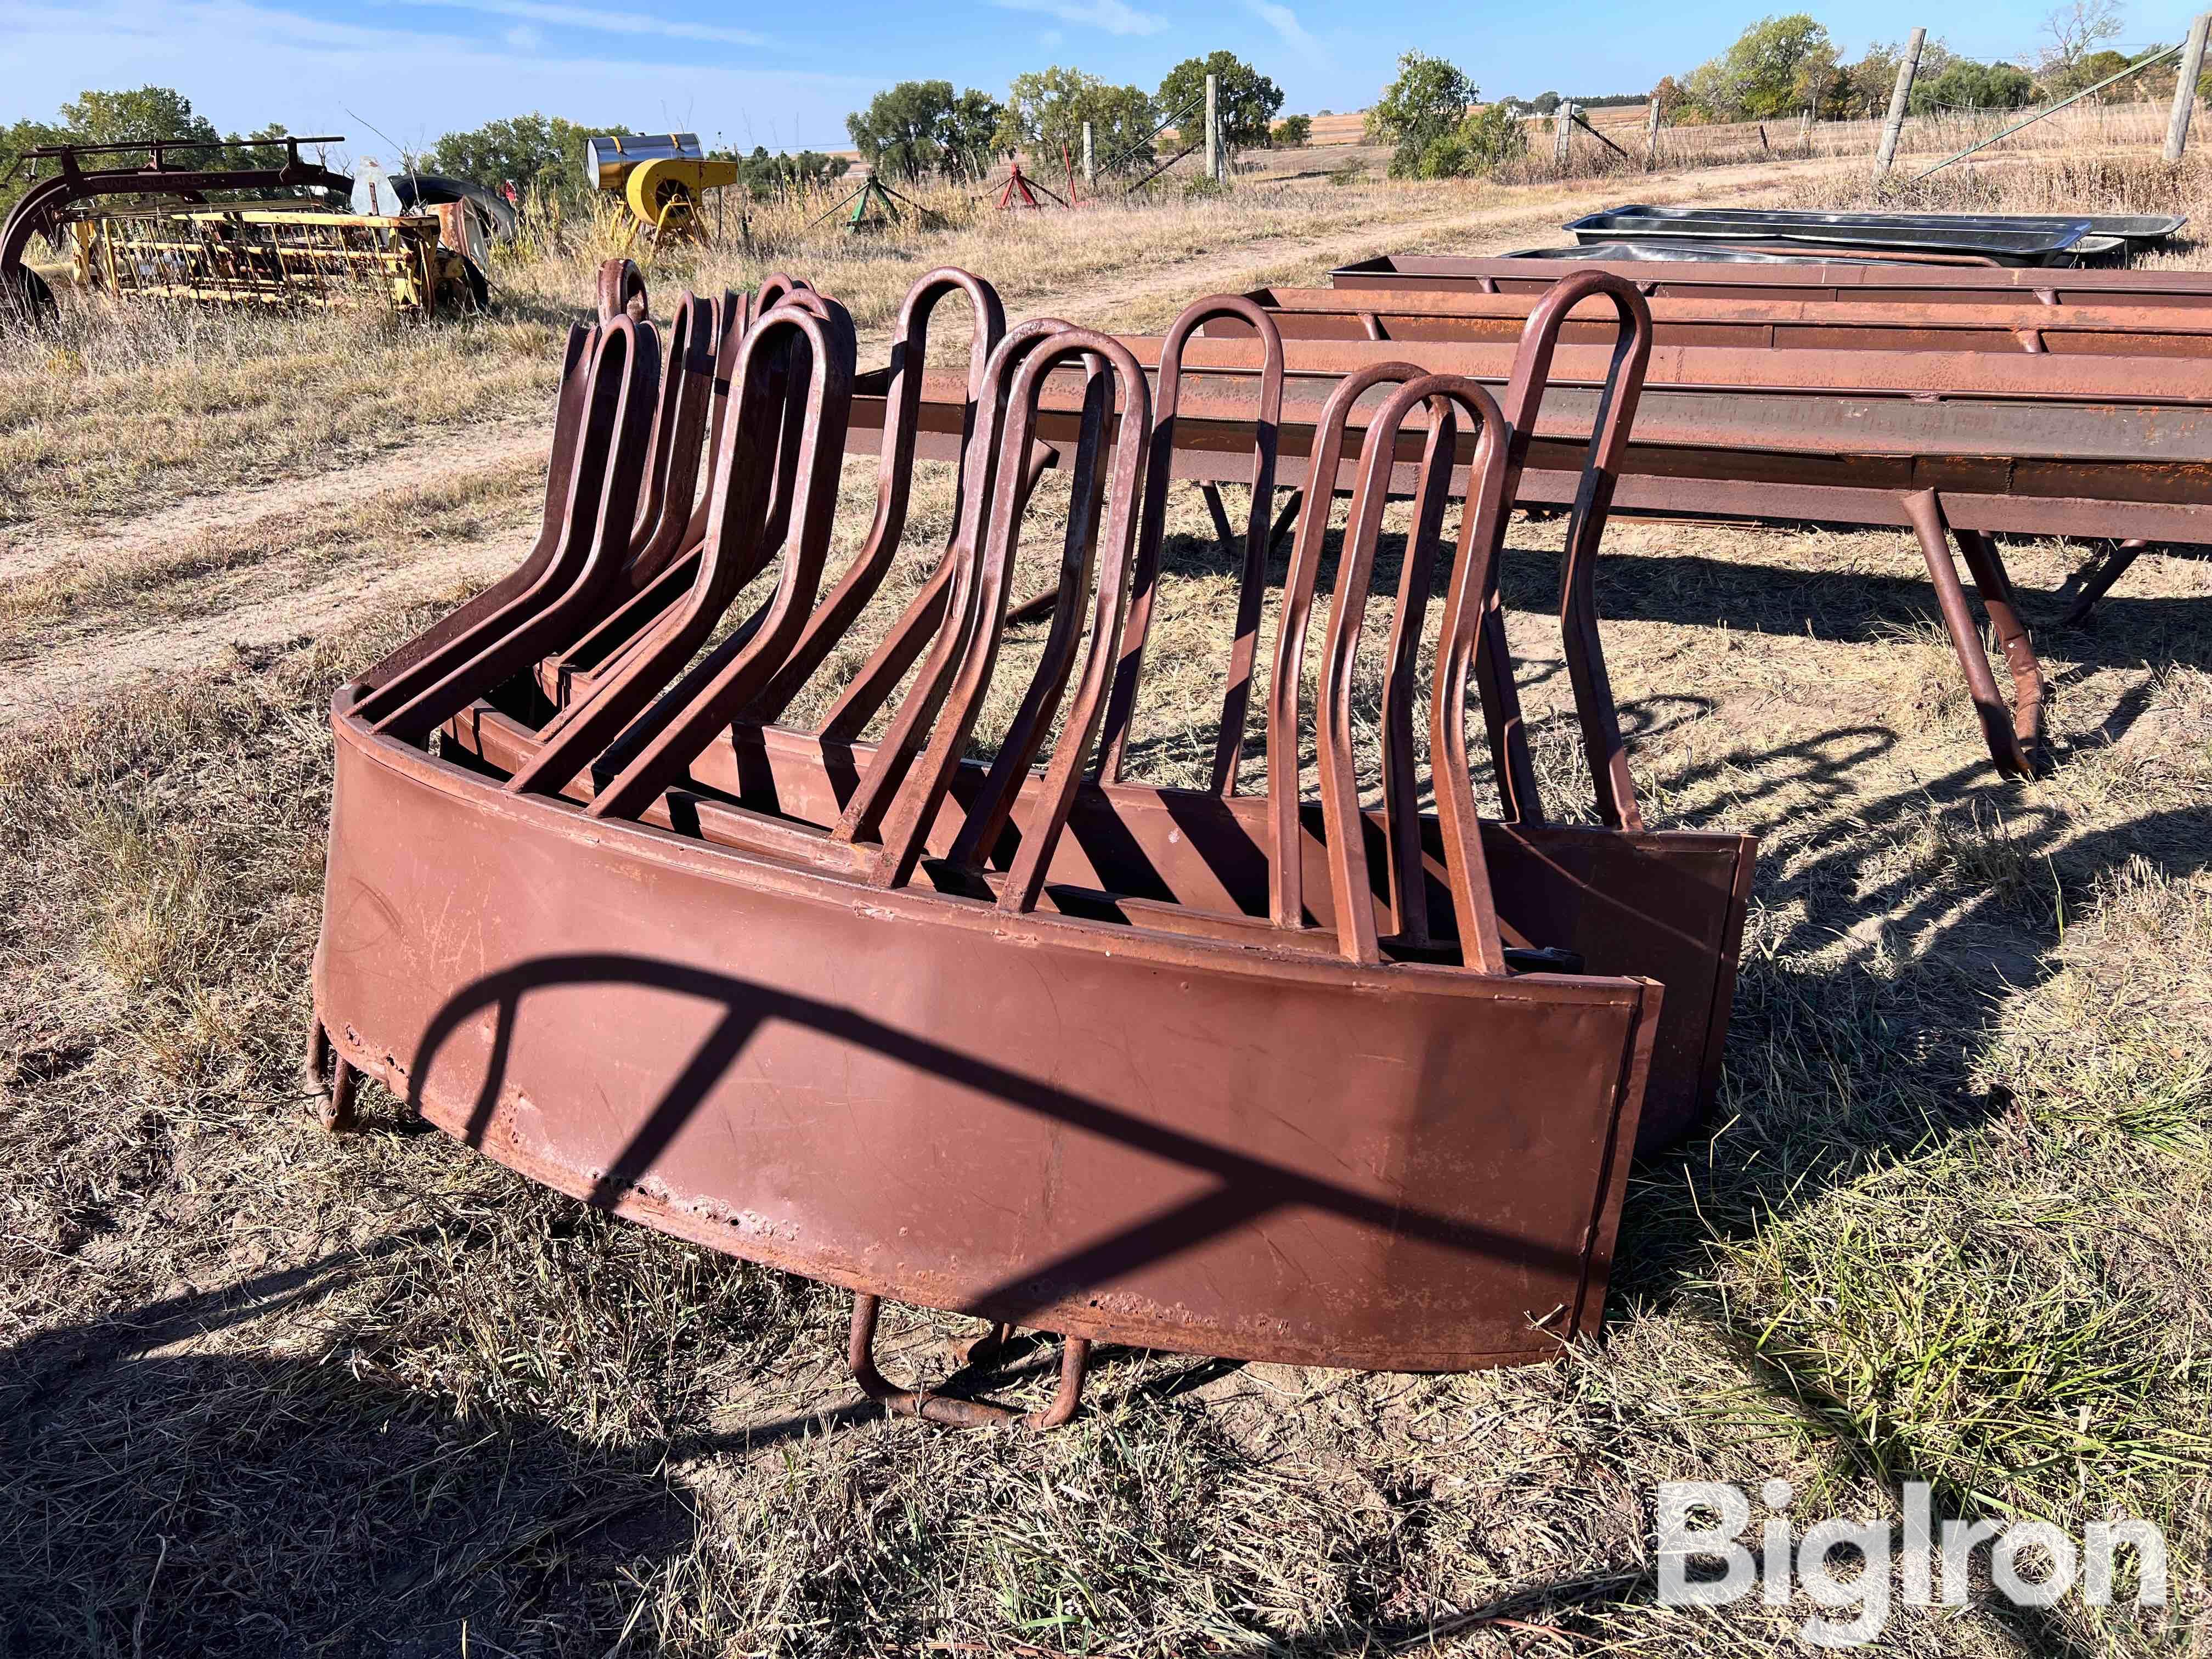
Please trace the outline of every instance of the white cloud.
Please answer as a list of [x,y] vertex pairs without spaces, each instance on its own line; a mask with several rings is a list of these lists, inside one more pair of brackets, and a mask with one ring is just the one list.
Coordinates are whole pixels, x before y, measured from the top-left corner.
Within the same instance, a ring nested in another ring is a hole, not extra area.
[[1324,48],[1304,27],[1293,11],[1287,6],[1271,0],[1243,0],[1248,10],[1271,27],[1288,47],[1311,64],[1324,64],[1329,61]]
[[[245,131],[276,118],[297,131],[350,133],[348,150],[389,153],[365,125],[374,121],[403,145],[424,145],[438,135],[535,108],[580,118],[658,124],[667,110],[697,111],[684,125],[735,137],[769,113],[801,142],[841,148],[843,113],[881,83],[874,77],[702,61],[651,61],[604,53],[522,52],[494,35],[412,30],[385,21],[394,11],[355,13],[350,21],[314,18],[247,0],[111,0],[97,15],[49,0],[0,0],[0,92],[22,113],[47,113],[87,86],[159,83],[180,87],[218,127]],[[686,58],[662,43],[659,58]]]
[[1116,36],[1147,36],[1161,33],[1170,26],[1168,18],[1137,10],[1122,0],[993,0],[1001,9],[1041,14],[1072,25],[1100,28]]
[[559,3],[550,0],[385,0],[385,3],[470,11],[554,26],[633,36],[641,35],[750,46],[769,45],[768,38],[757,33],[642,13]]
[[542,47],[544,43],[543,35],[535,27],[522,23],[505,30],[503,37],[507,45],[519,52],[535,55]]

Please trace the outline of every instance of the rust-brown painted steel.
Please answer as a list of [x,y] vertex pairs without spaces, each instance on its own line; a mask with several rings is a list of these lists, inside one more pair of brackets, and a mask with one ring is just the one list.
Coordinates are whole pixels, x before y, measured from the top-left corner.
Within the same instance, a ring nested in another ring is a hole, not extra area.
[[[1998,765],[2010,773],[2032,770],[2040,738],[2041,677],[1990,535],[2013,533],[2212,544],[2212,382],[2192,360],[2084,356],[1657,346],[1613,499],[1619,510],[1650,515],[1899,526],[1917,532]],[[1304,489],[1322,404],[1343,378],[1396,358],[1502,387],[1512,374],[1515,347],[1480,342],[1291,341],[1284,342],[1288,376],[1279,422],[1276,482]],[[1182,395],[1170,465],[1178,476],[1206,482],[1247,480],[1266,346],[1260,341],[1198,338],[1182,352],[1182,371],[1198,379]],[[1612,353],[1603,345],[1561,345],[1516,493],[1522,505],[1570,505]],[[2011,708],[1983,697],[1996,684],[1972,629],[1959,627],[1947,596],[1962,591],[1947,538],[1931,535],[1920,501],[1932,493],[1943,524],[1990,580],[1978,581],[2021,692]],[[951,387],[924,389],[922,455],[946,458]],[[860,382],[850,441],[868,447],[880,398],[873,376]],[[1072,429],[1073,388],[1064,385],[1053,394],[1041,434],[1050,443]],[[1401,437],[1393,489],[1411,493],[1419,442]],[[1143,361],[1157,362],[1159,341],[1130,341]],[[1353,463],[1336,466],[1335,489],[1357,484]],[[1364,429],[1370,411],[1354,409],[1351,422]]]
[[[337,770],[311,1057],[342,1097],[366,1070],[456,1135],[547,1182],[719,1248],[854,1288],[854,1372],[885,1406],[955,1421],[1006,1420],[1007,1409],[888,1382],[870,1352],[878,1296],[1050,1328],[1069,1340],[1049,1424],[1075,1409],[1090,1339],[1304,1363],[1440,1370],[1540,1358],[1598,1325],[1626,1170],[1662,1027],[1659,983],[1602,963],[1618,916],[1647,903],[1650,832],[1478,823],[1464,787],[1464,691],[1499,677],[1482,618],[1492,613],[1513,447],[1505,418],[1480,385],[1409,368],[1382,421],[1426,412],[1423,568],[1431,573],[1461,436],[1476,474],[1449,579],[1431,733],[1442,817],[1422,817],[1411,770],[1394,762],[1380,813],[1363,812],[1349,776],[1348,663],[1365,599],[1341,577],[1317,722],[1324,797],[1282,823],[1266,797],[1155,789],[1099,777],[1116,689],[1140,668],[1128,605],[1151,550],[1145,471],[1158,447],[1146,368],[1122,342],[1057,322],[1004,331],[975,285],[937,274],[939,292],[965,286],[994,343],[961,391],[960,500],[938,580],[885,646],[911,653],[880,742],[761,723],[762,700],[817,617],[854,379],[851,324],[835,303],[801,292],[760,311],[738,349],[708,490],[708,527],[686,593],[640,625],[642,645],[555,707],[532,672],[623,605],[620,575],[653,439],[654,329],[624,311],[572,349],[542,543],[503,591],[337,694]],[[1062,369],[1077,375],[1076,422],[1061,444],[1078,489],[1059,562],[1069,623],[1051,631],[996,763],[967,758],[995,673],[1044,407]],[[1668,923],[1740,931],[1751,848],[1743,837],[1679,837],[1716,880]],[[876,529],[899,519],[924,380],[919,340],[894,365]],[[688,668],[679,647],[739,571],[774,567],[775,594],[730,645]],[[1393,472],[1378,446],[1346,556],[1365,569]],[[1558,972],[1578,943],[1543,928],[1561,909],[1589,917],[1589,972]],[[1612,722],[1601,670],[1574,677],[1587,729]],[[1625,358],[1601,432],[1626,433],[1636,366]],[[1394,676],[1388,714],[1394,754],[1415,714],[1410,681]],[[1285,867],[1320,878],[1310,901],[1271,911]],[[1427,592],[1401,587],[1397,633],[1415,636]],[[1583,489],[1593,551],[1606,485]],[[781,532],[770,524],[788,453],[793,483]],[[1698,1031],[1695,1066],[1717,1062],[1717,1027]],[[431,715],[447,722],[445,758],[423,747]],[[1494,746],[1519,738],[1486,705]]]
[[2212,307],[2212,270],[2021,268],[1929,268],[1925,265],[1828,262],[1770,266],[1727,264],[1557,261],[1469,257],[1399,255],[1332,270],[1329,282],[1335,289],[1431,289],[1492,293],[1537,293],[1578,270],[1601,270],[1629,282],[1647,296],[1838,301],[1857,303],[1972,304],[2020,302],[2048,306]]
[[[1594,561],[1650,343],[1648,329],[1632,333],[1607,359],[1602,440],[1584,459],[1578,490],[1589,495],[1570,526],[1571,579],[1562,593],[1562,620],[1602,821],[1624,834],[1596,840],[1545,821],[1512,683],[1491,666],[1505,661],[1502,614],[1493,601],[1485,622],[1490,648],[1478,659],[1498,774],[1507,781],[1499,857],[1513,861],[1517,878],[1499,897],[1516,946],[1547,939],[1607,972],[1648,974],[1668,988],[1638,1148],[1647,1154],[1674,1143],[1703,1117],[1717,1086],[1750,867],[1749,842],[1645,830],[1637,812],[1595,630]],[[1300,860],[1285,860],[1276,893],[1223,867],[1249,870],[1252,849],[1230,850],[1243,830],[1217,823],[1196,869],[1179,869],[1173,841],[1147,863],[1053,864],[1054,877],[1078,885],[1282,919],[1299,914]],[[1265,518],[1273,469],[1268,441],[1272,348],[1261,350],[1260,426],[1238,479],[1263,486],[1253,497],[1212,774],[1212,793],[1233,795],[1271,532]],[[947,573],[942,567],[835,702],[817,735],[869,752],[855,740],[935,635]],[[1145,525],[1125,645],[1101,744],[1100,775],[1120,782],[1164,518],[1163,470],[1147,477]],[[1004,328],[994,294],[957,272],[919,283],[902,312],[890,352],[895,365],[926,361],[927,316],[938,300],[964,281],[977,321],[963,400],[975,401],[985,355]],[[921,393],[915,378],[894,372],[895,439],[881,451],[877,528],[845,580],[881,569],[881,530],[902,526]],[[1538,310],[1510,374],[1508,415],[1516,429],[1504,474],[1510,489],[1523,467],[1565,305],[1547,300]],[[1231,315],[1265,329],[1249,303],[1218,297],[1194,303],[1157,343],[1163,370],[1150,450],[1155,469],[1174,449],[1181,353],[1206,319]],[[942,848],[963,863],[1003,835],[1011,763],[1004,750],[984,791],[997,805],[969,811]],[[1298,714],[1282,682],[1304,653],[1303,630],[1286,626],[1278,643],[1269,731],[1297,731]],[[749,722],[775,720],[822,659],[802,644],[772,688],[747,711]],[[1297,756],[1270,750],[1277,845],[1296,842]],[[1050,590],[1048,654],[1069,649],[1079,589],[1063,581]],[[581,648],[540,668],[542,689],[557,702],[573,699],[588,678],[575,671]],[[1420,942],[1428,904],[1408,902],[1401,852],[1392,902],[1401,942]],[[1389,715],[1389,765],[1408,775],[1413,745],[1410,714]],[[1394,687],[1406,682],[1415,629],[1393,623]],[[699,771],[693,776],[742,796],[741,773]],[[1052,714],[1032,697],[1018,715],[1016,732]],[[645,595],[589,637],[635,623]],[[818,608],[808,635],[842,613],[836,596]],[[832,817],[870,811],[866,799],[838,802]],[[1358,380],[1362,388],[1393,376],[1389,365]],[[1310,609],[1310,592],[1291,601],[1297,617]],[[1091,488],[1079,477],[1073,498],[1087,501]],[[1206,810],[1184,802],[1182,819]]]
[[[1742,346],[1784,350],[1982,351],[2212,358],[2212,302],[2201,310],[2129,303],[2045,307],[2024,298],[1981,303],[1698,295],[1650,300],[1656,343],[1670,346]],[[1497,294],[1455,290],[1279,289],[1257,289],[1247,296],[1270,314],[1283,337],[1294,339],[1515,342],[1542,290]],[[1613,337],[1610,312],[1585,305],[1562,334],[1567,344],[1607,343]],[[1235,337],[1237,326],[1227,319],[1208,325],[1211,335]]]

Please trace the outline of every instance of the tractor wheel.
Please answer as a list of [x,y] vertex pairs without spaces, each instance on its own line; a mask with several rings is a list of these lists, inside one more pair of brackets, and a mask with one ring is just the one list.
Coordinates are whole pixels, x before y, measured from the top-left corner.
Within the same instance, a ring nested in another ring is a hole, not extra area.
[[0,316],[17,317],[36,327],[53,323],[58,310],[52,289],[36,270],[20,265],[0,275]]

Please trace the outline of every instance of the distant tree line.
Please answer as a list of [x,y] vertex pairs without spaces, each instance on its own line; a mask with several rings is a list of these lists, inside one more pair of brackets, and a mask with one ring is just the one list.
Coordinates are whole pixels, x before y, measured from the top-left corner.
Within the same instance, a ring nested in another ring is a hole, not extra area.
[[[25,117],[0,130],[0,173],[6,173],[29,150],[67,144],[116,144],[167,140],[214,143],[226,137],[182,95],[173,88],[147,86],[127,91],[87,91],[60,106],[58,119],[50,123]],[[264,149],[226,153],[219,164],[239,167],[280,167],[288,154],[283,144],[272,143]],[[0,213],[24,193],[31,182],[26,167],[0,187]],[[280,124],[270,124],[249,134],[228,134],[230,140],[246,143],[284,137],[287,130]],[[129,157],[94,158],[93,165],[128,165]],[[203,159],[210,165],[218,164],[218,156],[211,152]]]
[[1310,121],[1301,115],[1274,121],[1285,96],[1274,82],[1224,49],[1177,63],[1152,93],[1136,85],[1116,85],[1080,69],[1055,65],[1014,76],[1002,100],[970,88],[956,95],[949,81],[905,81],[877,95],[866,109],[848,115],[847,128],[864,161],[884,177],[909,182],[932,178],[974,182],[1015,152],[1027,153],[1041,171],[1080,165],[1082,129],[1091,127],[1094,165],[1104,174],[1133,176],[1158,165],[1163,130],[1173,126],[1185,148],[1197,138],[1206,76],[1216,76],[1224,143],[1232,151],[1310,142]]
[[[1669,121],[1680,125],[1764,120],[1812,109],[1820,119],[1875,118],[1886,114],[1905,48],[1902,43],[1874,43],[1855,59],[1846,60],[1827,28],[1808,14],[1762,17],[1722,52],[1679,77],[1663,76],[1652,94]],[[1955,52],[1940,36],[1924,41],[1907,110],[1918,116],[1954,110],[2009,110],[2073,96],[2126,68],[2130,60],[2108,46],[2124,27],[2118,0],[2071,0],[2043,20],[2041,43],[2010,61],[1982,62]],[[2173,67],[2146,70],[2096,95],[2100,102],[2171,99],[2176,77]],[[2212,97],[2212,71],[2208,71],[2197,95]]]

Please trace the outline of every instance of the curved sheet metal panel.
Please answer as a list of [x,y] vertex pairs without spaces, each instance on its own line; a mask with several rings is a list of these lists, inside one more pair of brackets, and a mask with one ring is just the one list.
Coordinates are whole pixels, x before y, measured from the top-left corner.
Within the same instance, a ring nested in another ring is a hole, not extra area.
[[1537,1359],[1597,1327],[1661,1000],[1656,984],[1618,977],[1475,975],[1415,964],[1372,964],[1006,910],[915,889],[884,890],[511,793],[350,719],[350,687],[334,709],[337,773],[316,996],[343,1056],[413,1102],[434,1124],[533,1177],[714,1248],[862,1291],[1071,1334],[1240,1358],[1437,1370]]

